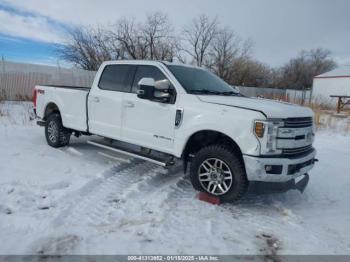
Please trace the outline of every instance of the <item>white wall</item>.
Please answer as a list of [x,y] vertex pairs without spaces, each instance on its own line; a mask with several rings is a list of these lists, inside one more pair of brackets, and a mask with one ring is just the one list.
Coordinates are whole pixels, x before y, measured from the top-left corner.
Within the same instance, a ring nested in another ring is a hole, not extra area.
[[323,104],[334,105],[335,107],[337,99],[335,98],[330,99],[330,95],[339,95],[350,96],[350,77],[346,77],[342,78],[315,78],[313,82],[312,99],[315,102]]

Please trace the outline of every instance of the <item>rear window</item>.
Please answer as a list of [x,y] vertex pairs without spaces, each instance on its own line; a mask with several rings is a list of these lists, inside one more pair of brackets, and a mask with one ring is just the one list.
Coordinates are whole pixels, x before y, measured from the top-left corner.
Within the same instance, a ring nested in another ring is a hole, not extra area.
[[106,66],[100,78],[99,84],[98,85],[100,89],[115,91],[126,92],[130,92],[131,87],[131,83],[133,78],[134,71],[132,66],[128,65],[109,65],[107,66]]

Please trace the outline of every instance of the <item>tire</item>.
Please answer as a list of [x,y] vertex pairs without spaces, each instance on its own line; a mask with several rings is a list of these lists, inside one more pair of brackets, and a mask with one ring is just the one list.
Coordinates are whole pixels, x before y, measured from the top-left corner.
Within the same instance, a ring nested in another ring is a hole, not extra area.
[[45,133],[47,144],[55,148],[66,146],[69,144],[71,134],[68,129],[64,128],[62,124],[61,116],[57,113],[50,114],[47,118],[45,126]]
[[192,160],[190,170],[190,178],[194,188],[199,191],[203,191],[220,198],[221,202],[233,202],[241,198],[247,190],[248,184],[244,167],[239,157],[231,150],[226,146],[218,144],[219,145],[211,145],[203,148],[198,151]]

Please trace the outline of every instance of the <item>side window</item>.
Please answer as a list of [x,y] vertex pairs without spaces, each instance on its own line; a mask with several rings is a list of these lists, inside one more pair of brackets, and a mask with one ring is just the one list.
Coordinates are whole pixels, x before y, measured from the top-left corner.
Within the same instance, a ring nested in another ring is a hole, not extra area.
[[167,79],[165,76],[157,67],[153,66],[138,66],[137,69],[134,80],[132,89],[132,93],[136,93],[136,92],[138,89],[138,84],[141,79],[146,77],[151,78],[153,78],[155,81]]
[[133,78],[134,70],[133,66],[127,65],[109,65],[104,68],[104,70],[101,75],[100,80],[98,85],[100,89],[115,91],[126,92],[130,92],[131,82]]

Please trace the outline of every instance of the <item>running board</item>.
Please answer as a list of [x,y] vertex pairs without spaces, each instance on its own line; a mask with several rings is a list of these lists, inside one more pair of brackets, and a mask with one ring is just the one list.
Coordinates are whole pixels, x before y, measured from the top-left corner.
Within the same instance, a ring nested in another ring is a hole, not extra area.
[[97,147],[103,148],[109,150],[122,154],[129,156],[147,161],[159,165],[163,167],[167,167],[172,165],[175,163],[172,161],[163,161],[160,159],[152,158],[141,154],[136,152],[131,152],[133,151],[129,150],[119,147],[107,145],[103,143],[91,141],[87,141],[87,143],[93,145]]
[[100,155],[109,159],[120,162],[126,163],[130,163],[132,161],[122,158],[118,157],[108,154],[101,152],[96,152]]

